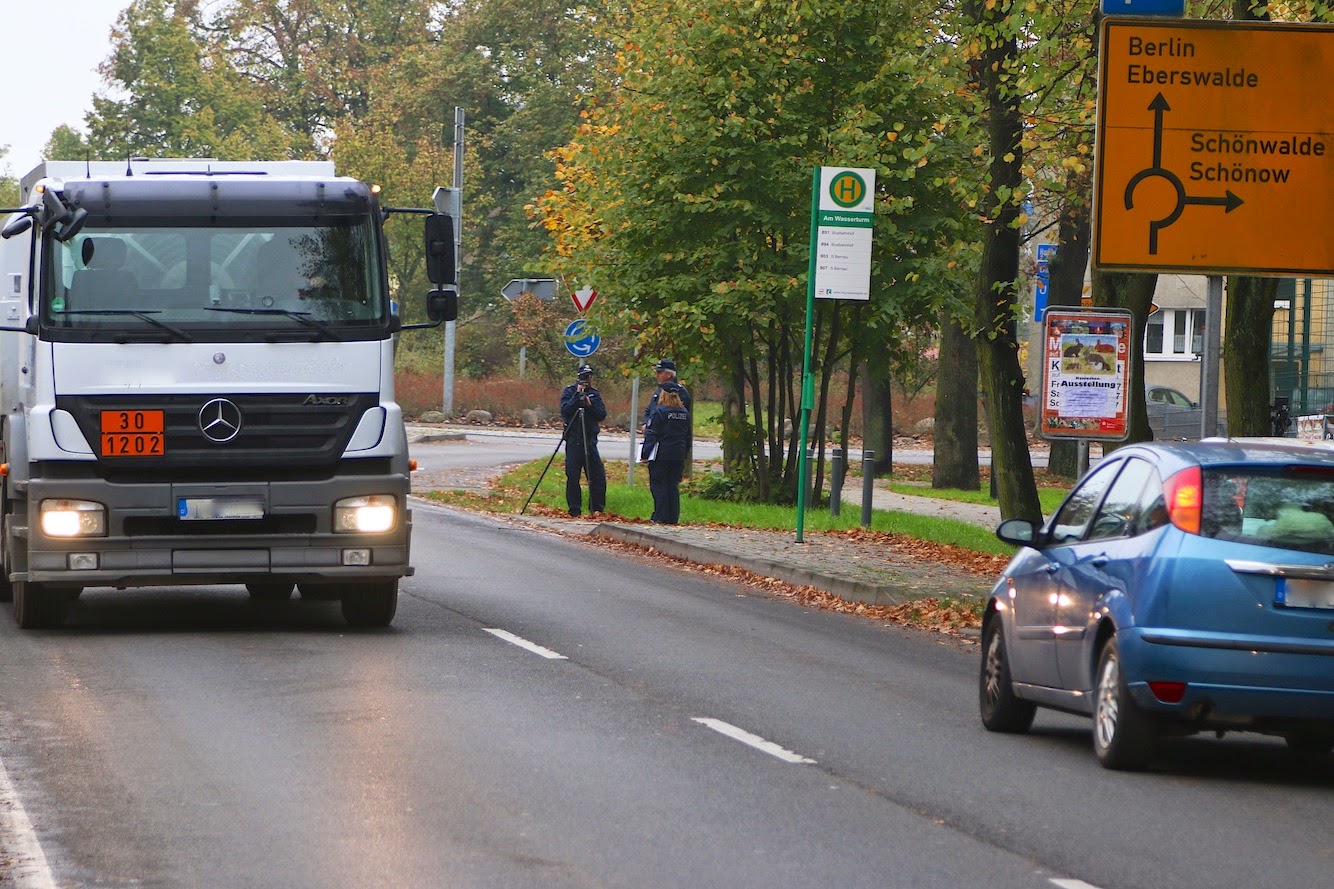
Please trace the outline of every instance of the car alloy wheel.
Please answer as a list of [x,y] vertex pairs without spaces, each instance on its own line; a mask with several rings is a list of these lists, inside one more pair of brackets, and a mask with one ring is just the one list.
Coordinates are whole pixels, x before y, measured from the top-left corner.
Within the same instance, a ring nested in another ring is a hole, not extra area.
[[1001,619],[994,615],[986,625],[982,649],[982,659],[979,683],[979,702],[981,719],[984,727],[991,731],[1009,733],[1024,733],[1030,728],[1035,717],[1036,705],[1015,696],[1011,678]]
[[1093,744],[1095,753],[1101,764],[1110,769],[1137,770],[1145,766],[1152,754],[1157,735],[1156,726],[1152,718],[1140,709],[1129,693],[1122,674],[1116,640],[1114,635],[1104,643],[1098,662],[1093,715]]

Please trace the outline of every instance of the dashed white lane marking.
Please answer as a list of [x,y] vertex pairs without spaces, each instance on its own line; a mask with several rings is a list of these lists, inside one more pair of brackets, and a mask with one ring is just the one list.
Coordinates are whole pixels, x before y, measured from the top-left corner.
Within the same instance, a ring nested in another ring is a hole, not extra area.
[[567,657],[530,641],[501,629],[493,628],[486,628],[485,631],[503,640],[548,659],[568,659]]
[[57,885],[51,872],[48,862],[28,816],[20,801],[4,765],[0,762],[0,820],[0,832],[5,838],[5,847],[15,858],[13,870],[14,885],[20,889],[56,889]]
[[1053,878],[1049,881],[1059,889],[1097,889],[1099,888],[1082,880],[1074,879],[1063,879]]
[[716,719],[706,718],[693,718],[694,721],[735,740],[739,741],[788,763],[801,764],[814,764],[816,761],[797,754],[778,745],[730,724]]

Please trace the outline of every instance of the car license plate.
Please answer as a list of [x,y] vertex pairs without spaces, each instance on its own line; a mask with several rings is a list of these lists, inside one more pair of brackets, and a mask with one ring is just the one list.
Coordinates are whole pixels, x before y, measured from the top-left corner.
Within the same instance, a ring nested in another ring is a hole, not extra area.
[[245,520],[264,518],[264,505],[262,499],[251,497],[228,497],[186,498],[178,498],[178,517],[182,520]]
[[1308,579],[1279,577],[1276,581],[1276,604],[1289,607],[1314,608],[1334,608],[1334,582]]
[[152,457],[165,455],[164,410],[102,410],[101,415],[101,457]]

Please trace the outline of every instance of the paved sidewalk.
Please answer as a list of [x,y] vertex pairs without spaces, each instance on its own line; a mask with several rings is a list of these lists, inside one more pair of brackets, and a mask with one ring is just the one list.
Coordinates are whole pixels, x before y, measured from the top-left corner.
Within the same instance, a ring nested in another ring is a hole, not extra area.
[[872,540],[852,539],[836,534],[806,533],[799,545],[792,531],[716,528],[690,525],[668,526],[603,522],[589,529],[590,535],[644,546],[697,564],[733,566],[797,585],[810,585],[847,600],[877,605],[894,605],[925,596],[946,596],[963,599],[982,597],[990,588],[995,578],[897,550]]

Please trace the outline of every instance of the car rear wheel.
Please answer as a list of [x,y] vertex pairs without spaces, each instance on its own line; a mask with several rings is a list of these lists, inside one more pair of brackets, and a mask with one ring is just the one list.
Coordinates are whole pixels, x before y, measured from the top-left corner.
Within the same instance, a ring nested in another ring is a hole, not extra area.
[[1157,741],[1157,730],[1154,720],[1140,709],[1129,693],[1122,674],[1116,639],[1114,635],[1105,642],[1100,654],[1097,668],[1093,720],[1093,743],[1095,754],[1102,765],[1110,769],[1137,770],[1147,765]]
[[993,617],[987,624],[982,646],[982,658],[979,685],[979,700],[981,720],[985,728],[993,732],[1020,733],[1028,731],[1034,720],[1037,705],[1016,696],[1013,689],[1001,621],[999,617]]
[[341,602],[342,614],[347,623],[355,627],[387,627],[392,621],[396,612],[398,596],[398,581],[396,579],[356,584],[349,584],[343,587]]

